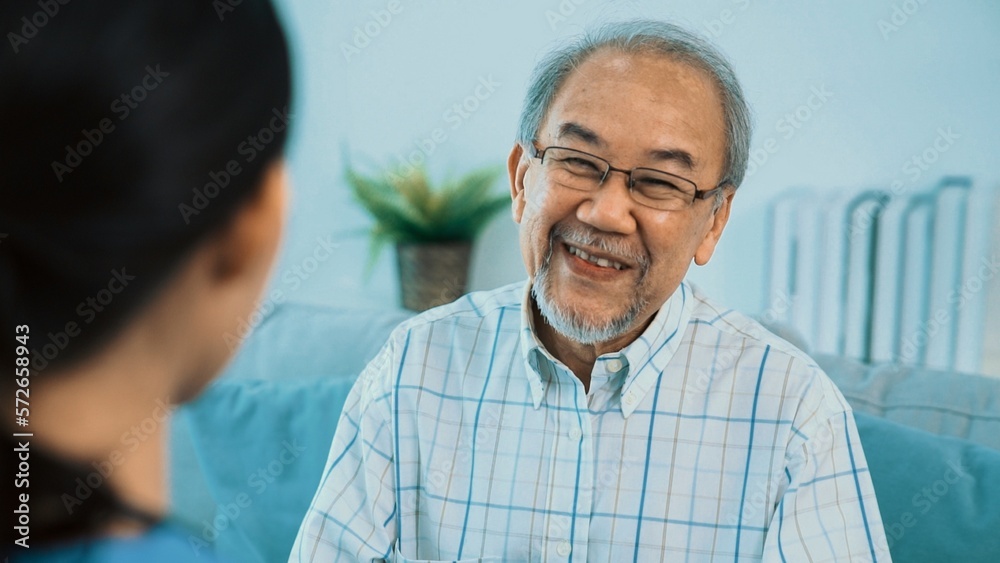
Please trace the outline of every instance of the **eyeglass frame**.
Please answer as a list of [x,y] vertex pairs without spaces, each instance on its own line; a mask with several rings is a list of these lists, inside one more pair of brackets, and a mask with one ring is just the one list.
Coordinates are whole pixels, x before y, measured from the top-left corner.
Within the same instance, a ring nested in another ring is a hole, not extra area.
[[[552,148],[571,151],[588,156],[604,163],[608,166],[597,185],[599,187],[603,185],[609,174],[613,171],[622,173],[626,175],[628,189],[631,195],[634,186],[633,173],[637,170],[643,170],[665,175],[685,182],[694,187],[694,196],[688,206],[692,206],[696,200],[705,199],[723,189],[732,182],[725,180],[721,181],[715,188],[707,190],[699,190],[695,182],[672,173],[648,167],[634,167],[630,169],[624,169],[615,167],[605,158],[573,148],[551,145],[541,149],[536,145],[537,141],[532,141],[531,146],[533,153],[532,158],[538,159],[543,166],[545,153]],[[632,196],[633,201],[646,207],[655,208],[637,200]]]

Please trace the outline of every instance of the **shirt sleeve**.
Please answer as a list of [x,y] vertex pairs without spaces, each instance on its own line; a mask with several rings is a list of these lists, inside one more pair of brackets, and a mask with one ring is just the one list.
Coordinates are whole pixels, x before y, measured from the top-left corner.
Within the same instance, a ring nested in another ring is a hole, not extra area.
[[397,535],[394,448],[391,420],[391,386],[384,384],[389,380],[393,354],[391,340],[360,375],[345,403],[333,440],[329,456],[318,489],[301,525],[289,557],[289,563],[310,562],[368,562],[388,560]]
[[813,430],[813,434],[792,452],[786,470],[787,488],[780,498],[766,535],[763,561],[768,562],[804,561],[869,562],[887,562],[891,560],[872,483],[852,412],[846,411],[832,416]]

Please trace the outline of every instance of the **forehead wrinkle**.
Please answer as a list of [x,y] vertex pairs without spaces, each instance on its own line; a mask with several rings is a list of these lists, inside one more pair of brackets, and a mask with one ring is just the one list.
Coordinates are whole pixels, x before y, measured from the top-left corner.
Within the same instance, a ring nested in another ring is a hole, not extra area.
[[688,170],[692,170],[698,167],[698,161],[692,154],[685,150],[681,149],[651,149],[648,154],[650,159],[658,161],[668,161],[676,163]]
[[[569,109],[570,115],[565,115],[556,128],[555,139],[572,139],[609,151],[611,141],[590,127],[582,125],[575,114],[583,110],[609,112],[607,99],[593,90],[595,86],[626,75],[632,86],[645,91],[639,96],[643,103],[664,103],[663,93],[657,86],[646,81],[637,70],[639,63],[650,63],[656,66],[656,75],[668,81],[681,90],[681,98],[688,100],[695,98],[710,99],[718,96],[716,86],[702,69],[674,57],[651,53],[618,53],[611,49],[595,54],[576,66],[566,81],[558,89],[547,117],[556,117],[552,113]],[[690,112],[700,115],[707,114],[708,108],[688,105],[687,112],[676,112],[673,107],[667,108],[666,113],[655,116],[656,126],[648,121],[640,126],[653,135],[643,135],[648,144],[636,155],[649,160],[648,165],[639,160],[631,163],[640,167],[654,167],[656,162],[669,163],[690,172],[698,172],[705,164],[703,150],[708,148],[696,142],[694,146],[677,145],[677,134],[684,138],[687,132],[705,128]],[[600,120],[599,125],[608,125]]]
[[602,148],[608,146],[601,136],[594,131],[576,122],[568,121],[559,125],[557,134],[555,138],[560,139],[567,137],[575,138],[588,144]]
[[[597,132],[570,120],[559,125],[555,139],[573,138],[593,146],[606,149],[607,144]],[[688,170],[692,170],[698,167],[698,161],[689,151],[679,148],[660,148],[658,149],[650,149],[647,154],[649,159],[655,161],[668,161],[678,164]]]

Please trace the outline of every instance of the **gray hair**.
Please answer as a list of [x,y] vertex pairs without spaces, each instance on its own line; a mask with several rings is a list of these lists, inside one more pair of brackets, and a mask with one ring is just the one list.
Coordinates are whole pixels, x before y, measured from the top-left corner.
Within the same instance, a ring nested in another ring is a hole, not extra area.
[[570,73],[592,55],[603,49],[612,49],[631,54],[652,52],[669,56],[680,62],[694,66],[709,73],[721,92],[727,136],[727,152],[721,184],[729,184],[735,189],[742,183],[747,169],[752,129],[751,113],[736,75],[726,58],[711,44],[693,33],[673,24],[652,20],[637,20],[607,24],[585,33],[574,42],[547,55],[536,67],[532,75],[520,117],[516,141],[528,147],[533,142],[557,92]]

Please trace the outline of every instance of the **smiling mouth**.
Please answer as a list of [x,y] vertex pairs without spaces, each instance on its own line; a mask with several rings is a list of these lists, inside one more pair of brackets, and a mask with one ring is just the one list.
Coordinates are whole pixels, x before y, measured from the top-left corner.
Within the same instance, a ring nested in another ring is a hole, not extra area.
[[616,261],[591,255],[581,249],[567,243],[565,246],[570,254],[599,267],[618,270],[623,270],[628,267]]

